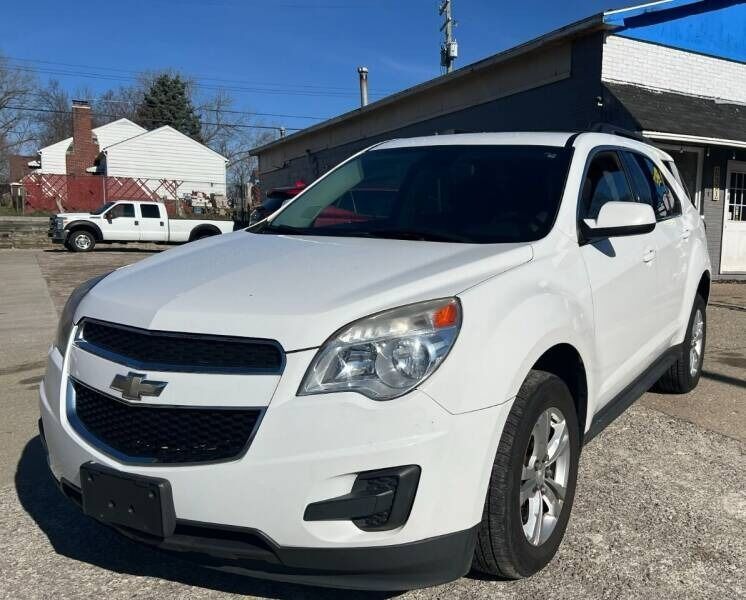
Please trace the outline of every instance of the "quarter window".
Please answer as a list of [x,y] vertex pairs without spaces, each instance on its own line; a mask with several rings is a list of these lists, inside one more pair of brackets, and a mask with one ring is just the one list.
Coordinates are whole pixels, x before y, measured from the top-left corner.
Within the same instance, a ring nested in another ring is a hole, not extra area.
[[140,207],[143,218],[153,218],[157,219],[161,217],[160,216],[159,209],[157,205],[145,204],[141,204]]
[[629,153],[630,163],[636,164],[642,177],[639,184],[634,175],[635,183],[641,201],[650,203],[654,210],[657,220],[661,221],[681,214],[681,207],[680,202],[667,182],[663,173],[654,162],[647,157],[636,153]]
[[606,203],[612,201],[634,201],[632,191],[617,153],[613,151],[602,151],[594,156],[587,170],[582,190],[582,196],[581,200],[585,218],[596,219],[602,206]]

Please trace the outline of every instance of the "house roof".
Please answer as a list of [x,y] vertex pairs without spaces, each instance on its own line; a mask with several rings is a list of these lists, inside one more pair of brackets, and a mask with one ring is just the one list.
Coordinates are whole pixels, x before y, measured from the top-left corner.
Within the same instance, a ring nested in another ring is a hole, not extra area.
[[140,140],[145,137],[158,135],[160,133],[167,131],[174,133],[189,141],[191,144],[196,145],[227,162],[227,158],[203,144],[197,141],[174,128],[168,125],[164,125],[155,129],[147,131],[110,145],[101,150],[105,153],[110,149],[114,147],[130,143],[134,140]]
[[[102,132],[105,131],[115,125],[125,122],[136,127],[144,132],[146,130],[132,121],[126,118],[121,118],[92,129],[92,132],[97,135]],[[40,153],[55,146],[62,145],[68,146],[73,140],[72,136],[41,148],[37,151]]]
[[726,102],[720,100],[651,89],[633,85],[606,82],[605,85],[613,97],[619,102],[641,131],[649,131],[742,141],[746,141],[746,105]]

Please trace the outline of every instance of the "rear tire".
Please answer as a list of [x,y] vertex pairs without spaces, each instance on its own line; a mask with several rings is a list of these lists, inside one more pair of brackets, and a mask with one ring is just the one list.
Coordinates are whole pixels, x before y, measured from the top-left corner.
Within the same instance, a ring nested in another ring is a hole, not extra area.
[[652,389],[660,393],[683,394],[688,393],[696,387],[700,379],[704,354],[706,346],[706,302],[698,293],[695,298],[687,328],[687,333],[685,337],[680,355],[676,361],[656,383]]
[[92,251],[96,244],[95,237],[89,232],[85,230],[78,230],[70,234],[66,243],[66,246],[74,252],[88,252]]
[[[506,421],[492,470],[482,521],[479,528],[473,566],[478,571],[501,578],[518,579],[532,575],[548,564],[555,554],[562,540],[569,518],[574,497],[580,448],[580,438],[575,405],[567,385],[556,375],[533,369],[524,381]],[[545,438],[545,447],[539,441]]]

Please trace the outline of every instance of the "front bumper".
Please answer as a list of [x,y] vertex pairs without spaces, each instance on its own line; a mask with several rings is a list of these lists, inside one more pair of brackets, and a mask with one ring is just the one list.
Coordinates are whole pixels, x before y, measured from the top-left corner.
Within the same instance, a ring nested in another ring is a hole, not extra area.
[[[182,552],[208,565],[275,579],[363,589],[406,589],[433,585],[457,578],[468,571],[494,453],[510,403],[460,415],[452,415],[419,390],[391,402],[375,402],[355,394],[333,394],[295,398],[295,390],[314,352],[288,353],[288,361],[248,452],[237,460],[225,463],[182,466],[122,464],[82,439],[71,426],[64,411],[67,374],[59,351],[50,351],[47,375],[40,389],[40,405],[49,462],[54,477],[73,500],[80,485],[79,468],[90,460],[122,471],[167,479],[171,484],[178,527],[173,536],[160,540],[125,530],[121,533],[164,549]],[[303,513],[310,504],[349,494],[359,472],[407,464],[420,466],[421,474],[410,516],[403,525],[391,531],[363,531],[351,521],[306,521]]]
[[[161,539],[155,538],[122,528],[115,528],[121,534],[133,540],[161,549],[210,568],[278,581],[339,588],[390,591],[415,589],[445,583],[459,578],[470,570],[475,546],[477,527],[462,531],[406,544],[378,547],[302,548],[279,545],[258,530],[195,522],[178,519],[174,535]],[[80,489],[64,480],[57,483],[63,494],[80,508],[81,500]]]

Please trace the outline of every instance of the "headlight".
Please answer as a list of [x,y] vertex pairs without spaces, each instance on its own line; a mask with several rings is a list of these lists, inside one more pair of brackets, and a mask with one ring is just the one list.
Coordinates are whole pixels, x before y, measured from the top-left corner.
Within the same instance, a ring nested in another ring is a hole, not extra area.
[[80,303],[90,290],[111,272],[109,272],[88,280],[76,288],[74,290],[66,302],[60,317],[55,344],[55,345],[64,357],[66,351],[70,335],[74,324],[73,321],[75,313]]
[[461,307],[457,298],[448,298],[419,303],[390,310],[356,321],[337,332],[322,346],[307,371],[298,393],[304,395],[343,391],[355,391],[375,400],[389,400],[407,393],[433,373],[449,352],[458,334],[461,323]]

